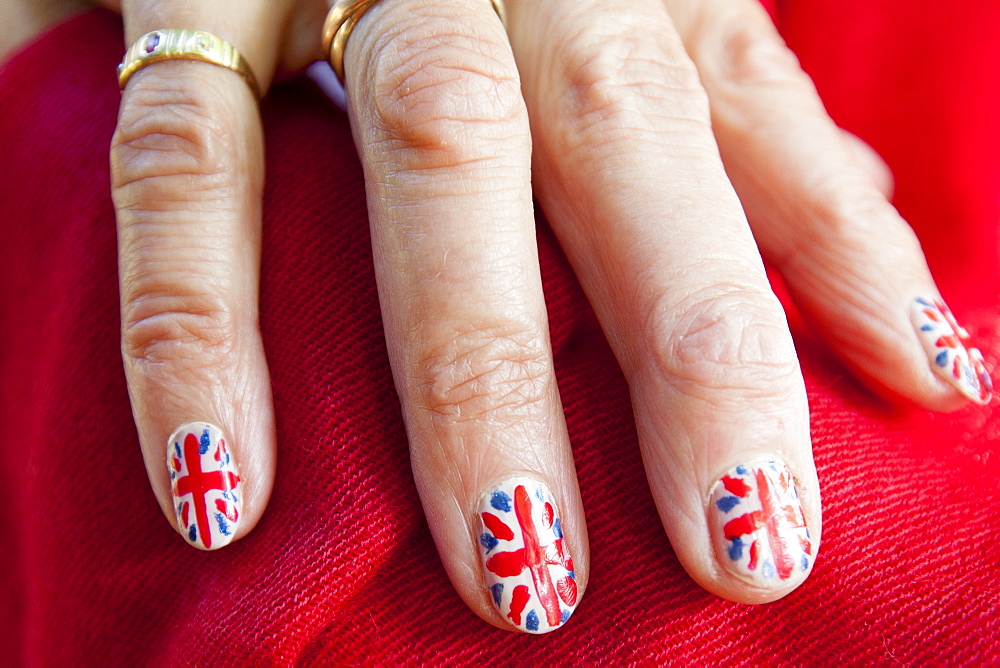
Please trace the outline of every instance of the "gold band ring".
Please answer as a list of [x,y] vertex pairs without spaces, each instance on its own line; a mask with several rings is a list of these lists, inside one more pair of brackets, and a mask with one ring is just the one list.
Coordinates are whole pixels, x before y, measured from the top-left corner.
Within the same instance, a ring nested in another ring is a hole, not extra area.
[[237,49],[221,38],[209,32],[193,30],[161,29],[144,34],[128,49],[122,62],[118,67],[117,74],[120,88],[124,89],[131,76],[144,67],[159,61],[175,59],[195,60],[215,64],[234,71],[244,79],[255,96],[259,99],[260,93],[257,81],[247,61]]
[[[344,71],[343,60],[348,37],[361,16],[380,0],[337,0],[329,12],[324,23],[323,32],[323,48],[331,65],[342,84],[344,83]],[[505,7],[502,0],[491,0],[494,9],[504,24],[506,24],[506,16]]]

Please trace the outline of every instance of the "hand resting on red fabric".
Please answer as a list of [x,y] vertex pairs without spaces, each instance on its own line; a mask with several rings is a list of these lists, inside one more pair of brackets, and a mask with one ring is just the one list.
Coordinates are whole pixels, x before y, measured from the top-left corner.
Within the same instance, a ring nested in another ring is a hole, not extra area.
[[[887,180],[868,150],[838,131],[762,10],[752,2],[507,3],[506,32],[488,3],[381,1],[359,21],[346,51],[347,97],[357,147],[365,169],[377,274],[389,353],[409,435],[414,475],[443,563],[462,598],[490,623],[539,633],[561,626],[578,603],[590,575],[586,529],[555,378],[534,239],[533,192],[552,223],[629,381],[650,487],[676,554],[694,579],[716,594],[745,603],[783,597],[808,575],[820,543],[819,490],[811,457],[805,392],[784,315],[767,282],[760,253],[782,273],[798,306],[850,369],[881,394],[941,411],[990,399],[989,382],[981,359],[940,299],[915,238],[879,189]],[[132,404],[150,480],[166,516],[194,546],[214,549],[248,533],[263,514],[274,478],[277,449],[268,373],[257,324],[263,144],[256,102],[239,76],[208,64],[171,60],[138,71],[125,89],[112,151],[113,192],[118,218],[123,351]],[[219,34],[242,51],[265,91],[279,64],[296,70],[317,56],[322,3],[243,3],[214,9],[138,1],[124,3],[127,44],[156,29],[194,28]]]
[[[747,606],[707,594],[687,576],[665,538],[642,466],[626,381],[543,214],[538,216],[538,243],[555,363],[590,533],[592,577],[586,594],[566,628],[542,638],[495,629],[465,608],[442,569],[414,487],[379,315],[361,171],[346,116],[303,79],[276,86],[262,104],[267,151],[260,325],[271,371],[281,455],[269,508],[251,534],[221,551],[193,551],[164,521],[145,478],[120,360],[114,211],[109,197],[108,144],[121,98],[113,72],[124,51],[119,19],[90,11],[57,28],[0,66],[0,187],[0,423],[4,424],[0,568],[0,633],[8,660],[21,665],[242,665],[248,663],[361,665],[604,664],[762,665],[996,663],[999,632],[996,536],[1000,418],[995,403],[944,415],[882,402],[848,373],[774,283],[787,311],[809,397],[813,447],[823,492],[824,542],[806,586],[769,605]],[[996,182],[1000,171],[1000,64],[994,56],[1000,8],[989,2],[945,9],[931,1],[817,2],[781,2],[775,18],[838,121],[872,143],[894,168],[897,206],[915,226],[942,291],[995,366],[998,348]]]

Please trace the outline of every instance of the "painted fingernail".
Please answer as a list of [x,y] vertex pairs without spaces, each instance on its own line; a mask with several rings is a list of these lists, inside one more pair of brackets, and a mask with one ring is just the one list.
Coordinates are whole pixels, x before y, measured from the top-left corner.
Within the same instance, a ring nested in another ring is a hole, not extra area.
[[969,338],[968,332],[957,323],[951,312],[941,299],[917,297],[912,304],[910,314],[912,323],[928,357],[933,370],[971,400],[982,405],[988,404],[992,397],[993,391],[992,381],[983,361],[983,357],[979,350],[965,345]]
[[516,628],[533,633],[546,633],[560,627],[568,620],[576,606],[578,595],[573,563],[564,541],[558,508],[547,486],[535,480],[526,478],[512,478],[501,483],[485,495],[479,507],[480,545],[484,568],[486,586],[501,614]]
[[231,454],[226,440],[218,427],[205,422],[192,422],[179,427],[168,441],[167,465],[170,472],[172,493],[178,526],[185,539],[194,547],[205,550],[211,550],[223,547],[231,542],[239,524],[243,492],[236,464]]
[[794,478],[786,464],[778,458],[762,457],[733,468],[717,482],[711,494],[709,510],[709,525],[718,560],[723,566],[736,575],[758,586],[777,587],[803,580],[812,566],[814,558],[814,545],[805,517]]

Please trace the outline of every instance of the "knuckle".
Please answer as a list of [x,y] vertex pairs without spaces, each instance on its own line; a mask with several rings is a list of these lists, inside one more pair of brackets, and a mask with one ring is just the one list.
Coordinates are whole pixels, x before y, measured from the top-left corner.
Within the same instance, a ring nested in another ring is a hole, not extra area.
[[789,238],[788,247],[778,260],[780,264],[805,263],[828,257],[830,253],[865,254],[871,249],[873,239],[891,237],[894,243],[880,251],[884,258],[888,254],[901,253],[905,256],[919,257],[921,253],[919,241],[913,231],[891,208],[884,198],[869,182],[859,179],[856,172],[842,170],[838,173],[825,174],[824,182],[812,188],[813,199],[806,217],[810,224],[802,226],[802,233]]
[[873,267],[906,267],[923,258],[923,248],[915,232],[884,200],[864,204],[864,197],[858,197],[841,206],[832,205],[815,213],[812,225],[804,226],[803,233],[793,237],[782,253],[774,258],[777,267],[782,271],[803,272],[807,275],[815,275],[820,268],[839,267],[840,271],[830,276],[843,283],[846,273],[857,272],[864,276]]
[[648,129],[659,125],[658,121],[669,115],[672,125],[682,131],[688,127],[704,135],[710,127],[707,95],[702,86],[696,69],[680,41],[666,25],[663,30],[650,30],[648,16],[637,14],[628,16],[610,15],[601,20],[591,21],[568,33],[557,46],[564,78],[567,83],[564,109],[587,129],[613,132]]
[[813,205],[812,219],[815,229],[814,234],[803,237],[803,242],[806,246],[803,250],[810,254],[816,247],[857,245],[865,242],[873,231],[871,227],[881,209],[885,207],[885,203],[874,191],[859,184],[848,174],[844,173],[839,175],[831,175],[828,181],[829,191],[818,196]]
[[471,421],[506,424],[535,416],[551,394],[552,374],[550,359],[544,337],[528,328],[512,328],[508,326],[485,329],[470,329],[456,332],[441,345],[422,354],[418,362],[418,393],[422,406],[433,415],[449,423]]
[[389,137],[389,148],[405,150],[420,156],[419,166],[445,166],[492,157],[498,150],[497,140],[508,142],[513,138],[528,142],[527,112],[521,95],[519,78],[508,49],[456,23],[449,34],[432,27],[436,22],[407,22],[376,36],[361,75],[374,83],[368,93],[368,104],[376,128]]
[[181,295],[174,289],[174,294],[154,293],[136,296],[122,306],[121,342],[123,358],[128,362],[137,363],[151,370],[168,364],[173,372],[178,364],[197,368],[218,363],[232,355],[235,341],[234,322],[231,312],[222,300],[209,294],[190,293]]
[[111,148],[112,187],[118,203],[127,206],[133,201],[154,202],[173,193],[174,199],[197,200],[200,196],[215,198],[219,190],[229,188],[239,158],[233,110],[227,108],[226,93],[204,82],[197,82],[161,67],[156,75],[134,78],[124,96]]
[[704,396],[707,391],[736,390],[746,397],[773,395],[776,387],[798,377],[798,368],[793,344],[776,298],[756,287],[736,284],[706,289],[681,303],[662,299],[651,314],[648,330],[652,336],[654,372],[686,393]]
[[735,88],[762,85],[774,86],[812,84],[801,68],[798,58],[785,44],[772,25],[769,18],[755,7],[752,11],[735,11],[718,24],[719,33],[710,36],[709,42],[716,53],[716,66],[722,75],[723,81]]

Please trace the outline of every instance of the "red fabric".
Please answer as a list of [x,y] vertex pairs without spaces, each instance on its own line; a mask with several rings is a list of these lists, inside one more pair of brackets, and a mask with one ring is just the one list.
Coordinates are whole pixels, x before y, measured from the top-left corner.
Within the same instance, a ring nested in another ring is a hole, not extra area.
[[[586,508],[593,556],[590,586],[570,624],[538,638],[494,629],[465,608],[443,573],[417,500],[381,330],[358,163],[345,117],[302,80],[273,91],[263,107],[268,156],[263,267],[262,326],[274,383],[281,458],[272,502],[261,524],[249,537],[217,553],[200,553],[185,545],[164,520],[146,482],[119,358],[114,217],[108,194],[108,143],[120,97],[112,74],[124,48],[117,19],[95,11],[60,26],[0,70],[0,425],[0,535],[0,641],[6,661],[31,665],[287,662],[540,664],[553,662],[760,663],[915,663],[999,661],[1000,417],[993,406],[939,415],[893,407],[873,397],[792,317],[812,407],[814,445],[825,506],[823,546],[810,581],[783,601],[754,608],[717,599],[694,584],[678,565],[658,521],[641,466],[625,383],[576,282],[544,221],[539,226],[539,243],[559,378]],[[777,2],[774,14],[839,121],[883,152],[896,171],[899,207],[919,231],[946,296],[996,369],[1000,343],[997,258],[1000,169],[1000,62],[995,53],[1000,6],[988,0],[963,5],[964,13],[933,0]]]

